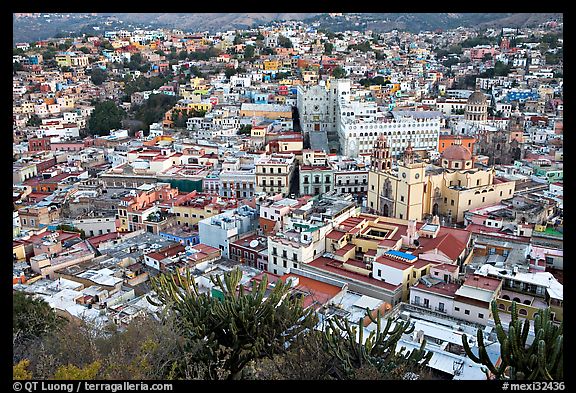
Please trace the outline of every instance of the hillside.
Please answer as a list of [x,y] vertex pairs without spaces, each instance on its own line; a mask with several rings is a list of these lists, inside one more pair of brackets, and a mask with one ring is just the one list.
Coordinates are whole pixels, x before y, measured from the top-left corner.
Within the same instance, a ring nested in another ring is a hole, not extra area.
[[13,15],[13,42],[40,40],[57,36],[63,36],[69,33],[96,33],[100,31],[134,27],[177,28],[186,31],[208,31],[213,32],[247,28],[280,20],[302,20],[308,22],[317,22],[320,28],[331,31],[358,30],[369,29],[378,32],[384,32],[396,29],[417,32],[425,30],[432,31],[438,29],[445,30],[461,26],[468,27],[528,27],[553,19],[561,19],[563,14],[555,13],[385,13],[344,14],[335,18],[325,13],[115,13],[76,14],[36,14],[36,17],[20,16]]

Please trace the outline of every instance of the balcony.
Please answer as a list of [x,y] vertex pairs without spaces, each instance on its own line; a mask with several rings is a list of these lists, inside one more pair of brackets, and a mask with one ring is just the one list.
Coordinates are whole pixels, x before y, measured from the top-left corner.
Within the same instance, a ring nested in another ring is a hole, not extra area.
[[447,312],[447,310],[446,309],[442,307],[443,308],[439,307],[435,307],[434,310],[438,312],[446,314]]

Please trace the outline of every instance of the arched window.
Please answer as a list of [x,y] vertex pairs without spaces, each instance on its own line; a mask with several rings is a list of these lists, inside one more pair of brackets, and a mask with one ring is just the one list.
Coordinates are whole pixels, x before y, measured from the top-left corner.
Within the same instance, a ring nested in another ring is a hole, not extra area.
[[523,303],[526,305],[530,305],[531,304],[530,300],[527,299],[526,301],[525,299]]
[[502,304],[502,303],[498,305],[498,307],[500,310],[504,310],[504,312],[506,308],[504,304]]
[[517,297],[516,297],[512,300],[517,303],[521,303],[521,300]]
[[505,300],[510,300],[510,297],[508,295],[504,295],[501,297]]
[[527,310],[522,308],[520,309],[519,310],[519,315],[526,316],[527,316]]

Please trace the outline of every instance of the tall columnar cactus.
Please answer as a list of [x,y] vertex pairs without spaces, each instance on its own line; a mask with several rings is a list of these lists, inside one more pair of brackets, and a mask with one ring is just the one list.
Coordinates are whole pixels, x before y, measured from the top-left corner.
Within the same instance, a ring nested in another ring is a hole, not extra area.
[[363,318],[360,318],[357,324],[352,325],[347,319],[335,318],[328,320],[328,325],[324,331],[324,337],[327,349],[337,360],[336,371],[336,378],[347,378],[352,376],[354,371],[366,364],[370,364],[383,373],[389,372],[399,365],[418,366],[423,366],[430,360],[432,353],[424,350],[426,343],[424,339],[419,349],[408,351],[403,347],[397,352],[396,347],[403,334],[411,334],[415,328],[410,322],[397,320],[394,327],[391,331],[392,319],[388,318],[384,329],[382,325],[382,319],[379,310],[375,318],[367,309],[367,315],[376,325],[376,330],[372,331],[364,342]]
[[[198,286],[188,272],[184,275],[161,275],[151,281],[161,303],[177,313],[182,331],[189,342],[200,344],[204,347],[205,362],[212,365],[221,364],[229,374],[229,379],[240,379],[245,366],[254,360],[285,352],[288,345],[296,336],[313,327],[316,322],[316,318],[312,311],[303,309],[302,300],[296,297],[291,298],[288,293],[290,286],[280,280],[275,285],[267,294],[268,283],[266,274],[258,285],[253,285],[251,292],[246,292],[240,282],[243,274],[238,268],[224,274],[224,280],[219,276],[211,276],[212,283],[221,289],[224,295],[222,300],[200,292]],[[226,353],[225,361],[220,358],[220,353]],[[216,372],[211,371],[208,377],[212,377]]]
[[497,337],[501,347],[501,363],[497,366],[492,363],[488,356],[483,338],[483,330],[479,328],[477,332],[478,346],[478,355],[474,354],[469,346],[467,336],[463,333],[462,340],[464,348],[468,356],[475,362],[485,366],[484,372],[490,377],[490,373],[497,379],[526,380],[556,380],[563,379],[563,324],[556,325],[551,319],[550,309],[540,309],[534,319],[534,329],[535,337],[531,345],[527,344],[530,327],[530,321],[526,318],[522,324],[518,316],[516,302],[512,302],[511,319],[507,334],[503,329],[496,302],[494,300],[491,305],[494,318]]

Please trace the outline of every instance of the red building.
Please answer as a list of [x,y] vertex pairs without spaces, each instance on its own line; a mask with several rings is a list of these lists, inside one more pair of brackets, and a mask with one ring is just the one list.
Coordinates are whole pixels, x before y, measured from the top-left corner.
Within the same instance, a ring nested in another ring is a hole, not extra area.
[[33,152],[40,151],[44,151],[51,150],[50,138],[29,138],[28,143],[28,150]]

